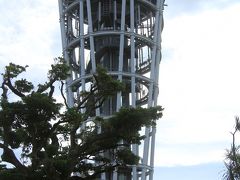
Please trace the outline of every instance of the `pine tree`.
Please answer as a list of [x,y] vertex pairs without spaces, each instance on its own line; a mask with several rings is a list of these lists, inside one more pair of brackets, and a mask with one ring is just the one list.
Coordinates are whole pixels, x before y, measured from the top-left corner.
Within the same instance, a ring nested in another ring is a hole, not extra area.
[[[79,97],[76,101],[74,107],[68,107],[64,93],[64,81],[69,75],[69,68],[64,62],[63,58],[57,58],[55,64],[51,65],[51,70],[49,70],[47,82],[35,86],[30,82],[25,79],[18,79],[20,74],[26,70],[27,66],[22,66],[11,63],[5,67],[5,71],[2,75],[3,80],[1,85],[2,93],[0,105],[0,148],[3,152],[1,156],[0,175],[0,180],[36,180],[40,179],[53,180],[94,179],[104,172],[109,172],[113,170],[117,167],[123,167],[139,163],[139,157],[131,153],[130,144],[139,144],[144,137],[140,135],[139,131],[144,127],[155,126],[156,120],[162,116],[162,109],[160,106],[146,109],[141,107],[135,108],[123,108],[107,119],[100,117],[91,116],[100,105],[108,98],[115,95],[119,91],[124,90],[124,84],[110,77],[103,68],[98,67],[96,73],[93,77],[88,91],[81,92]],[[56,84],[60,82],[61,86],[61,93],[65,104],[58,103],[54,97]],[[9,99],[9,91],[17,97]],[[80,110],[84,108],[84,113]]]

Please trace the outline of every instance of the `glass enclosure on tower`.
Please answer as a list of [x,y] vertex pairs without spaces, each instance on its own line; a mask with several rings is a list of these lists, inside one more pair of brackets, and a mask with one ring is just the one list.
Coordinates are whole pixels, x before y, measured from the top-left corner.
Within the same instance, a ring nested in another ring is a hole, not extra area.
[[[68,88],[67,95],[68,104],[73,107],[79,96],[79,92],[89,87],[90,81],[99,64],[108,70],[108,74],[126,84],[126,91],[118,93],[113,97],[105,101],[102,106],[93,113],[92,116],[109,116],[123,107],[131,106],[135,107],[139,106],[150,107],[157,105],[159,64],[161,59],[161,33],[163,26],[163,17],[162,13],[164,4],[164,0],[59,0],[60,19],[63,50],[64,57],[71,67],[72,76],[67,81]],[[146,137],[141,146],[135,145],[131,145],[133,152],[141,157],[139,165],[130,167],[127,169],[119,169],[112,173],[102,175],[101,179],[128,180],[128,179],[141,180],[148,179],[152,180],[153,172],[154,160],[155,126],[142,130]]]

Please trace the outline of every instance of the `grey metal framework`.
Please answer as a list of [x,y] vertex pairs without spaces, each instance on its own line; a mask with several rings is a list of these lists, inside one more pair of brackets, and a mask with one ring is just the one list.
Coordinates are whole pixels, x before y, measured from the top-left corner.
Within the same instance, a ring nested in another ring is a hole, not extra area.
[[[109,75],[125,83],[127,88],[124,92],[118,92],[116,96],[105,101],[101,108],[96,109],[96,115],[106,117],[119,110],[122,106],[126,107],[130,106],[135,107],[139,106],[148,107],[156,106],[159,91],[158,87],[159,67],[161,56],[161,33],[163,26],[163,13],[164,0],[59,0],[59,6],[63,53],[66,60],[72,68],[72,76],[67,81],[67,99],[69,106],[74,106],[75,100],[79,96],[79,92],[84,90],[88,87],[89,82],[96,70],[97,65],[101,65],[107,69]],[[129,167],[128,171],[123,171],[117,170],[110,174],[103,174],[100,178],[103,180],[130,180],[128,179],[138,180],[153,179],[154,155],[155,138],[156,128],[152,127],[144,128],[141,133],[145,134],[146,137],[141,146],[133,144],[131,147],[133,152],[141,157],[138,165]],[[73,92],[71,86],[77,86],[80,88]]]

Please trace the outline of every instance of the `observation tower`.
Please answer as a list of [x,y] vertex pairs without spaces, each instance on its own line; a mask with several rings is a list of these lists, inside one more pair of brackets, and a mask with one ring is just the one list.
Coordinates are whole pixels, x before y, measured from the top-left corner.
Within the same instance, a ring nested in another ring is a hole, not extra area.
[[[130,106],[135,107],[139,106],[146,107],[152,107],[157,105],[158,89],[159,66],[161,58],[161,34],[163,27],[163,14],[164,0],[59,0],[60,19],[63,53],[65,59],[71,67],[72,76],[67,81],[67,101],[69,106],[74,106],[74,99],[78,96],[80,91],[84,91],[88,86],[90,80],[96,71],[96,67],[100,65],[107,69],[108,74],[126,84],[126,90],[123,92],[118,92],[115,97],[107,99],[100,108],[96,109],[96,116],[106,117],[110,116],[121,108]],[[146,136],[141,145],[131,144],[132,152],[141,157],[138,165],[134,166],[129,166],[129,169],[124,171],[117,170],[110,174],[103,174],[100,179],[103,180],[153,180],[155,136],[156,130],[156,127],[144,128],[141,133]],[[73,91],[71,86],[78,86],[79,90]]]

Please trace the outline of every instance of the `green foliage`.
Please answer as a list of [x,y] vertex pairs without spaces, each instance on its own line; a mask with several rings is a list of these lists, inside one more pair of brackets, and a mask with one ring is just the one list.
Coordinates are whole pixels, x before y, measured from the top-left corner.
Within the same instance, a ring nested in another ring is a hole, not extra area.
[[10,78],[10,79],[13,78],[17,77],[18,75],[25,71],[27,70],[25,69],[29,66],[22,67],[24,66],[17,65],[13,63],[10,63],[9,65],[5,67],[6,73],[4,75],[5,78],[6,76]]
[[[25,180],[38,180],[43,179],[50,180],[93,179],[99,176],[103,172],[111,171],[116,167],[123,168],[127,168],[126,164],[131,165],[139,163],[139,157],[133,154],[130,148],[130,144],[139,144],[144,137],[138,133],[144,127],[156,126],[156,120],[162,116],[162,107],[157,107],[145,109],[140,107],[136,108],[122,108],[111,117],[107,119],[103,119],[100,117],[94,117],[95,109],[101,106],[107,98],[115,96],[118,91],[124,91],[124,84],[108,75],[105,69],[98,67],[96,73],[91,81],[91,86],[89,90],[81,93],[74,106],[70,108],[66,106],[63,112],[63,105],[57,102],[53,97],[54,87],[56,82],[66,79],[69,75],[69,68],[64,62],[63,58],[58,58],[48,74],[48,81],[43,84],[39,84],[37,89],[34,88],[33,84],[25,79],[15,80],[26,68],[12,63],[6,67],[6,71],[3,75],[1,107],[0,110],[0,148],[4,151],[1,157],[3,163],[7,162],[15,166],[11,170],[5,166],[0,166],[0,180],[4,179],[13,180],[18,179]],[[14,102],[7,101],[8,90],[10,90],[17,96],[19,100]],[[14,149],[21,149],[21,161],[16,157]],[[82,174],[83,177],[74,176],[73,173]],[[84,108],[84,113],[80,110]],[[92,120],[88,119],[92,116]]]
[[72,108],[68,108],[62,116],[62,119],[67,122],[75,122],[77,120],[78,122],[82,122],[83,120],[82,114],[78,112],[80,111],[76,108],[74,107]]
[[34,87],[32,83],[27,81],[26,79],[22,79],[15,82],[15,88],[19,91],[23,93],[27,93],[31,91],[31,89],[32,91]]
[[116,154],[117,154],[117,158],[121,161],[122,161],[122,165],[123,164],[133,165],[138,164],[139,160],[139,157],[136,156],[132,153],[130,148],[126,148],[118,150]]
[[16,171],[18,170],[12,169],[6,170],[5,168],[5,170],[1,170],[0,177],[1,180],[26,180],[26,177],[22,174],[18,172]]
[[27,111],[25,115],[27,115],[26,119],[30,120],[31,121],[35,121],[39,123],[42,121],[46,121],[46,119],[51,120],[56,120],[56,117],[59,113],[59,111],[62,105],[58,103],[56,103],[56,101],[54,98],[50,97],[48,97],[48,95],[44,93],[33,93],[29,95],[22,98],[25,108],[26,112]]
[[69,73],[70,69],[69,66],[66,65],[64,59],[60,57],[56,58],[55,59],[55,64],[51,65],[51,70],[49,70],[48,75],[49,79],[52,80],[63,80],[68,79],[66,78],[70,75]]
[[112,79],[112,77],[108,75],[106,69],[103,68],[99,66],[97,68],[97,76],[95,77],[97,82],[99,94],[105,97],[110,96],[112,96],[116,94],[116,92],[124,90],[124,84],[117,80]]
[[48,73],[48,81],[43,84],[40,84],[39,83],[37,92],[39,92],[41,93],[45,91],[49,88],[51,87],[50,94],[51,97],[53,92],[51,92],[52,91],[54,91],[54,87],[53,84],[57,81],[59,81],[67,79],[70,75],[69,71],[70,69],[65,62],[63,58],[59,57],[54,59],[55,60],[55,64],[53,64],[52,63],[51,68]]
[[116,140],[124,139],[127,143],[132,144],[132,143],[139,144],[140,144],[140,139],[141,141],[144,137],[145,136],[140,136],[139,132],[143,126],[144,127],[155,126],[155,122],[159,117],[160,119],[162,115],[161,111],[163,110],[159,105],[158,107],[150,108],[147,109],[139,107],[135,108],[121,108],[119,112],[115,113],[115,116],[111,117],[108,121],[105,121],[102,125],[103,129],[108,133],[113,133],[115,137],[120,137]]

